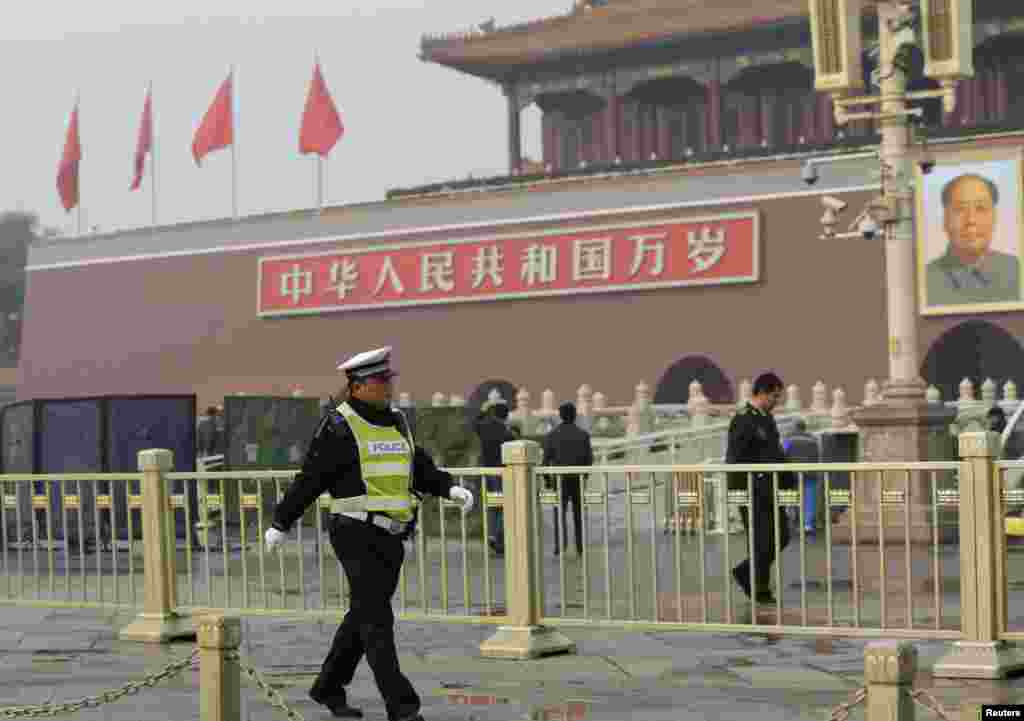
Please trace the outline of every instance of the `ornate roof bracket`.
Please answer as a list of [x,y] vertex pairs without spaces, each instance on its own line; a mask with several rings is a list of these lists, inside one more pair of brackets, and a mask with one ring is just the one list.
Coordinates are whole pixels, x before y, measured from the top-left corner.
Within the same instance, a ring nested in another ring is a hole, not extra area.
[[752,67],[767,66],[795,62],[800,63],[813,73],[813,49],[808,46],[761,53],[724,58],[721,61],[719,79],[723,86],[731,82],[744,71]]

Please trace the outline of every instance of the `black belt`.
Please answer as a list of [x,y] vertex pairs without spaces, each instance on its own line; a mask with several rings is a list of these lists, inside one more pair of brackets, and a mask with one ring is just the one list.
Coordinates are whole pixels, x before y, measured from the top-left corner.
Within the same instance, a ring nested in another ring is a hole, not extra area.
[[339,515],[361,521],[375,526],[387,531],[393,535],[400,535],[405,532],[409,524],[406,522],[401,522],[381,513],[372,511],[351,511],[339,514]]

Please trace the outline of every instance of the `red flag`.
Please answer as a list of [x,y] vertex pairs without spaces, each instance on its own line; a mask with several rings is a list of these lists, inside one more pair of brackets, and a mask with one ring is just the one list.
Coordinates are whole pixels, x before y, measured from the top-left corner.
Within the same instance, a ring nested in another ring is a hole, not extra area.
[[201,164],[201,160],[209,153],[229,146],[233,143],[232,76],[230,73],[220,87],[215,98],[206,113],[200,126],[196,131],[192,145],[192,152],[197,166]]
[[152,139],[151,90],[147,90],[140,126],[134,163],[135,167],[135,175],[130,190],[134,191],[140,187],[145,168],[146,155],[151,151]]
[[299,140],[299,148],[300,154],[316,153],[322,156],[326,156],[342,136],[344,129],[339,113],[323,79],[319,62],[314,65],[313,75],[303,115]]
[[78,105],[77,99],[67,130],[66,140],[57,176],[57,187],[64,209],[69,211],[77,206],[79,201],[79,162],[81,158],[81,148],[79,136]]

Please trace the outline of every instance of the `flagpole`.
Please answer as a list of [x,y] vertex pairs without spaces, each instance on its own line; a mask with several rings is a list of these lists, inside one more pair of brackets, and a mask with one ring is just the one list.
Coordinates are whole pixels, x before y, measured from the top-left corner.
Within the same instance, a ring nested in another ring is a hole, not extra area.
[[324,200],[323,175],[323,158],[317,153],[317,183],[318,205],[318,213],[322,213]]
[[236,68],[233,63],[230,68],[232,95],[232,142],[231,146],[232,152],[232,204],[233,220],[237,222],[238,218],[238,199],[237,182],[238,154],[237,149],[239,141],[238,124],[238,111],[237,113],[238,100]]
[[151,226],[154,231],[157,225],[157,192],[155,176],[156,152],[155,112],[153,110],[153,84],[150,80],[147,94],[147,98],[149,102],[150,114],[150,170],[151,192],[152,211]]
[[[322,214],[323,206],[323,157],[317,152],[316,157],[317,200],[317,212]],[[314,58],[315,68],[322,72],[318,50],[314,50]]]
[[[76,174],[77,192],[78,196],[76,206],[76,214],[77,236],[82,237],[82,213],[81,190],[82,186],[81,181],[81,162],[79,159]],[[80,107],[80,90],[76,90],[74,112],[78,128],[78,141],[80,147],[81,141],[81,127],[79,105]]]

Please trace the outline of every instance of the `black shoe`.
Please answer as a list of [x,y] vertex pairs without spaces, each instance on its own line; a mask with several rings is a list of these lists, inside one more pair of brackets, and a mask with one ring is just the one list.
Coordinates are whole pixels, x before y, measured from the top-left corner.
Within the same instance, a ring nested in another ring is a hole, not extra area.
[[747,598],[751,598],[751,588],[749,579],[741,575],[737,568],[733,568],[731,572],[732,576]]
[[309,690],[309,695],[312,700],[319,704],[326,706],[334,717],[341,718],[362,718],[363,714],[361,710],[348,706],[346,697],[344,695],[328,697],[322,696],[317,693],[313,690]]

